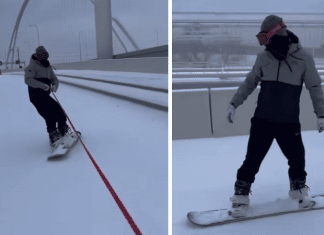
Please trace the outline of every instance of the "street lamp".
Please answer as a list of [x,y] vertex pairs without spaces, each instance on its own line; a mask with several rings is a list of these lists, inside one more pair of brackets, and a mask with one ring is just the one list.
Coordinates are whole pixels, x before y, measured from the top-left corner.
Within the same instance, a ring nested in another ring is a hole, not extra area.
[[79,43],[80,57],[80,61],[82,61],[82,57],[81,46],[81,33],[79,30]]
[[156,30],[154,30],[156,33],[157,43],[157,47],[158,45],[158,31]]
[[35,26],[37,30],[38,40],[38,46],[40,46],[39,37],[39,33],[38,28],[35,24],[33,25],[28,25],[31,26]]

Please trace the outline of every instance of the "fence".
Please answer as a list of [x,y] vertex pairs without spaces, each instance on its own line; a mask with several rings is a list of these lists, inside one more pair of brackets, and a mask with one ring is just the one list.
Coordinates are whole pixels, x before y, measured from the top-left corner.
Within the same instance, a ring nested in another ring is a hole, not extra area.
[[[173,47],[172,52],[173,64],[173,68],[223,68],[239,66],[252,66],[255,61],[255,55],[265,49],[260,46],[255,36],[260,30],[260,26],[263,20],[269,13],[193,13],[184,13],[174,12],[172,25],[173,29]],[[298,36],[301,44],[315,59],[324,59],[324,14],[297,14],[281,13],[276,15],[282,17],[288,28]]]

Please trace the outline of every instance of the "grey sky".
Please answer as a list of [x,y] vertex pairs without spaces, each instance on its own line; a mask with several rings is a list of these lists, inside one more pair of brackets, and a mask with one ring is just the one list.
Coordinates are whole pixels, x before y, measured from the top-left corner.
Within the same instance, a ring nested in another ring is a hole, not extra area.
[[[57,60],[60,58],[67,58],[70,54],[74,58],[79,57],[79,32],[81,32],[82,55],[83,59],[96,57],[94,9],[93,5],[89,0],[30,0],[20,24],[17,42],[20,52],[21,60],[27,60],[29,64],[29,49],[32,54],[37,46],[37,35],[35,27],[27,26],[35,24],[39,27],[40,43],[46,47],[50,54],[50,59]],[[123,25],[136,42],[141,49],[168,44],[168,39],[167,35],[168,31],[167,17],[168,15],[168,0],[111,0],[112,8],[112,16],[118,19]],[[1,24],[0,43],[0,60],[4,61],[5,55],[8,49],[14,26],[21,7],[25,0],[1,0],[0,5],[0,20]],[[114,53],[116,54],[125,52],[119,42],[114,41]],[[130,43],[124,40],[129,51],[134,50]]]
[[273,0],[269,1],[255,0],[190,0],[172,0],[172,11],[202,11],[229,12],[289,12],[294,13],[298,12],[311,13],[324,13],[324,0]]

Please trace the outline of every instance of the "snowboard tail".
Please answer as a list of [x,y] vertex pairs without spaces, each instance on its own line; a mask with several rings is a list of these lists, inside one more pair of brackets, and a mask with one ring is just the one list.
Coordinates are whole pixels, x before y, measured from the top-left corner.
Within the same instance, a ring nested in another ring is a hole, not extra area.
[[[276,201],[263,204],[255,205],[251,205],[247,210],[247,215],[244,217],[233,217],[230,215],[230,209],[224,209],[214,210],[195,212],[189,212],[187,215],[189,221],[197,225],[204,226],[215,226],[227,224],[258,219],[277,216],[296,213],[313,211],[316,210],[324,210],[324,195],[316,195],[312,197],[313,206],[311,208],[303,209],[299,209],[299,205],[298,201],[289,198],[285,199],[277,199]],[[271,209],[267,211],[262,207],[271,208]]]

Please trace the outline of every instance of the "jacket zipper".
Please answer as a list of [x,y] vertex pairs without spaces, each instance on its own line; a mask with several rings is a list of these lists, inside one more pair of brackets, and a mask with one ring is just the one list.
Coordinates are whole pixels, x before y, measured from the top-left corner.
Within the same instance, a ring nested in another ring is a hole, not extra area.
[[279,61],[278,69],[277,76],[277,80],[276,80],[278,83],[279,73],[281,61]]

